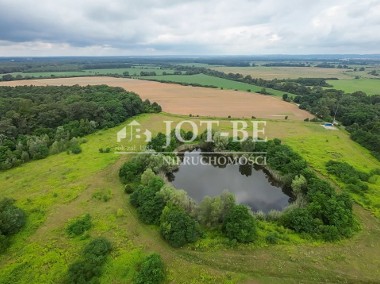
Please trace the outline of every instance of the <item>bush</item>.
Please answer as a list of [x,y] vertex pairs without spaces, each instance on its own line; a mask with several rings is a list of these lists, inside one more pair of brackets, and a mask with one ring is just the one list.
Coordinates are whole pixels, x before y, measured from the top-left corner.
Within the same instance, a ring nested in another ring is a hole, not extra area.
[[80,154],[82,151],[81,147],[79,146],[81,145],[75,145],[70,148],[70,149],[73,154]]
[[110,252],[112,248],[111,244],[107,239],[103,238],[97,238],[92,241],[86,245],[83,251],[83,255],[87,258],[93,258],[104,259]]
[[316,229],[316,225],[315,221],[310,213],[307,209],[303,208],[296,208],[286,211],[282,216],[280,222],[284,226],[293,230],[300,233],[314,233]]
[[229,211],[226,217],[223,227],[223,233],[231,240],[235,240],[241,243],[246,243],[251,242],[255,239],[256,233],[256,221],[252,215],[247,207],[242,205],[236,205]]
[[92,241],[86,245],[82,253],[82,259],[73,263],[69,267],[66,282],[71,284],[74,283],[99,283],[98,277],[101,276],[101,270],[104,263],[106,259],[112,248],[111,243],[107,239],[103,238],[97,238]]
[[126,184],[124,190],[124,191],[126,194],[130,194],[134,192],[134,186],[131,184]]
[[125,163],[124,164],[120,169],[119,172],[119,176],[123,184],[124,183],[125,184],[129,182],[139,182],[140,180],[141,175],[144,171],[145,170],[145,166],[143,162],[137,159],[134,159],[130,161]]
[[163,209],[166,203],[162,195],[158,194],[160,189],[164,183],[162,179],[154,174],[151,170],[147,170],[142,176],[142,183],[145,184],[140,186],[130,195],[130,201],[133,206],[137,208],[137,210],[139,217],[144,223],[151,224],[159,224],[160,217]]
[[0,234],[6,236],[13,235],[20,231],[23,226],[24,226],[26,221],[26,217],[24,211],[14,205],[15,200],[7,198],[3,198],[0,202]]
[[278,243],[280,239],[278,233],[276,232],[272,232],[268,234],[265,239],[267,243],[272,244],[276,244]]
[[167,207],[163,210],[160,222],[160,231],[162,236],[171,246],[176,247],[181,247],[189,243],[194,243],[201,235],[200,225],[183,210],[177,207],[171,206],[172,207]]
[[326,165],[326,168],[329,173],[333,174],[339,178],[339,179],[347,184],[355,184],[359,182],[360,181],[368,181],[369,177],[369,175],[363,172],[361,172],[357,170],[346,162],[342,162],[334,161],[330,160]]
[[91,217],[89,214],[85,214],[87,215],[84,215],[71,222],[66,228],[66,233],[71,237],[73,237],[81,235],[86,231],[88,231],[92,226]]
[[165,271],[164,264],[159,254],[153,254],[145,258],[134,280],[134,284],[158,284],[163,283],[163,282],[165,278]]

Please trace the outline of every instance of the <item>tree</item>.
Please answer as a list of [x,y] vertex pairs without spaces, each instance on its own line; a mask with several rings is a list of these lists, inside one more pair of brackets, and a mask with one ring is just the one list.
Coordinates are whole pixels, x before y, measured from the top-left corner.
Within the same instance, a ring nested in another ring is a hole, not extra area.
[[226,216],[229,212],[235,205],[235,198],[233,194],[227,192],[223,192],[222,195],[214,197],[205,197],[200,204],[198,209],[197,214],[198,219],[201,224],[210,227],[214,227],[218,228],[219,226],[223,225],[225,220]]
[[194,212],[196,208],[196,204],[194,200],[189,197],[186,191],[179,189],[173,188],[172,186],[166,185],[161,188],[161,189],[158,194],[163,197],[163,198],[167,204],[170,204],[181,208],[191,215],[195,213]]
[[251,242],[255,239],[256,235],[256,220],[252,215],[247,207],[243,205],[235,205],[229,212],[226,217],[223,227],[223,231],[226,236],[231,240],[235,240],[242,243],[246,243]]
[[14,205],[15,200],[7,198],[3,198],[0,202],[0,234],[2,235],[9,236],[15,234],[20,231],[23,226],[24,226],[26,221],[26,217],[24,211]]
[[147,257],[146,257],[142,263],[138,272],[133,282],[136,284],[158,284],[163,283],[163,282],[165,278],[165,269],[164,264],[160,255],[156,254],[152,254]]
[[295,196],[299,196],[303,192],[305,192],[307,183],[307,181],[305,177],[301,175],[297,175],[293,180],[291,186],[292,189]]
[[159,222],[162,211],[166,203],[163,197],[158,193],[164,183],[162,179],[154,174],[152,170],[148,169],[143,174],[141,179],[142,185],[137,188],[131,195],[130,200],[131,204],[136,207],[140,218],[144,223],[151,224],[158,224]]
[[130,161],[123,164],[119,171],[119,176],[122,182],[122,183],[135,182],[139,181],[142,173],[144,172],[145,168],[144,162],[137,159],[134,159]]
[[189,243],[195,242],[201,235],[201,231],[198,223],[185,212],[184,210],[174,206],[166,206],[163,211],[160,222],[160,231],[162,236],[171,246],[176,247],[181,247]]
[[300,233],[315,233],[318,229],[318,225],[311,214],[310,213],[306,208],[296,208],[287,211],[283,214],[281,218],[281,222],[284,226],[293,230]]

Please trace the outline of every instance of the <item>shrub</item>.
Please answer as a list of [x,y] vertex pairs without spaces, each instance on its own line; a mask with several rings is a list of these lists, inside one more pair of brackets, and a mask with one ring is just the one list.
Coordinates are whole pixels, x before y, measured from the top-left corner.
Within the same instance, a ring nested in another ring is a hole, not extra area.
[[134,186],[131,184],[126,184],[124,190],[126,194],[130,194],[134,192]]
[[267,243],[272,244],[276,244],[278,243],[280,239],[278,233],[276,232],[272,232],[268,234],[265,239]]
[[189,243],[195,242],[201,235],[201,231],[198,223],[192,218],[183,210],[177,207],[171,206],[166,206],[163,211],[160,222],[160,231],[162,236],[171,246],[176,247],[181,247]]
[[145,168],[144,162],[137,159],[134,159],[130,161],[125,163],[124,164],[120,169],[119,172],[119,176],[123,184],[124,183],[125,184],[129,182],[139,182],[141,174],[144,172]]
[[75,283],[99,283],[98,277],[101,276],[101,270],[107,256],[110,252],[112,248],[111,243],[107,239],[103,238],[97,238],[92,241],[86,245],[82,253],[82,258],[69,266],[67,278],[65,282],[70,284]]
[[160,217],[163,209],[166,203],[163,197],[158,193],[164,182],[161,178],[157,176],[149,169],[142,176],[142,183],[145,184],[140,186],[130,195],[130,201],[133,206],[137,208],[137,210],[139,217],[144,223],[151,224],[159,224]]
[[67,284],[71,284],[94,283],[99,283],[98,277],[101,276],[101,266],[95,261],[85,259],[87,260],[83,260],[77,261],[70,265],[68,270],[68,274],[66,282]]
[[355,184],[359,182],[360,180],[363,181],[368,181],[369,177],[369,175],[363,172],[361,172],[357,170],[346,162],[342,162],[334,161],[330,160],[326,165],[326,168],[329,173],[333,174],[339,178],[339,179],[347,184]]
[[83,151],[82,150],[79,144],[75,144],[70,148],[71,152],[71,153],[75,154],[79,154]]
[[73,237],[81,235],[86,231],[87,231],[92,227],[91,216],[90,217],[89,213],[78,218],[70,223],[69,224],[66,228],[66,233],[71,237]]
[[316,224],[312,216],[308,210],[304,208],[297,208],[286,211],[281,218],[280,223],[286,227],[291,229],[297,232],[301,233],[305,232],[306,233],[314,233],[316,229]]
[[104,260],[104,259],[110,252],[112,248],[111,244],[107,239],[103,238],[100,237],[95,239],[86,245],[83,251],[83,253],[84,257],[89,258],[96,258]]
[[256,221],[252,215],[247,207],[242,205],[236,205],[229,211],[225,219],[223,227],[223,233],[231,240],[235,240],[241,243],[246,243],[251,242],[255,239],[256,233]]
[[163,283],[163,282],[165,278],[165,271],[164,264],[159,254],[151,254],[151,255],[145,258],[134,280],[134,284],[158,284]]
[[24,211],[14,205],[15,200],[7,198],[3,198],[0,202],[0,234],[6,236],[13,235],[20,231],[23,226],[24,226],[26,221],[26,217]]

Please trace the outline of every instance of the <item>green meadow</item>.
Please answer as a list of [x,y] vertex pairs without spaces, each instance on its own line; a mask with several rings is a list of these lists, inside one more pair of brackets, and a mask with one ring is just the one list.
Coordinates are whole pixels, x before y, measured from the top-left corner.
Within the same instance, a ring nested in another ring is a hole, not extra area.
[[352,93],[358,91],[362,91],[368,94],[369,95],[379,95],[380,93],[380,79],[351,79],[349,80],[344,79],[340,80],[328,80],[327,83],[333,86],[333,88],[337,89],[342,90],[348,93]]
[[[152,252],[157,252],[163,257],[168,275],[167,283],[358,283],[376,283],[380,277],[379,263],[380,221],[380,201],[378,197],[380,189],[380,177],[370,182],[370,191],[363,197],[352,196],[363,206],[355,205],[355,214],[362,227],[353,238],[335,243],[322,243],[305,239],[285,229],[278,231],[284,238],[279,245],[267,245],[261,236],[254,244],[225,247],[222,237],[211,234],[197,243],[181,249],[173,249],[161,238],[157,228],[140,223],[134,208],[129,204],[128,199],[118,178],[118,169],[129,156],[110,153],[100,153],[98,148],[117,147],[116,133],[130,121],[126,121],[123,125],[86,136],[88,142],[82,145],[83,152],[78,155],[62,153],[0,173],[1,196],[15,198],[18,206],[27,212],[27,223],[23,230],[12,239],[12,243],[6,254],[0,255],[0,283],[60,283],[65,276],[68,266],[78,258],[81,250],[91,237],[105,236],[113,243],[113,250],[103,270],[100,283],[130,283],[134,276],[143,257]],[[270,138],[278,137],[304,157],[319,174],[339,185],[325,169],[325,163],[330,159],[345,161],[358,169],[367,172],[380,167],[380,162],[371,156],[368,151],[352,141],[344,130],[329,131],[314,123],[272,120],[267,122],[266,135]],[[164,130],[164,119],[178,122],[184,118],[193,120],[196,124],[202,119],[163,114],[140,115],[136,118],[143,127],[158,132]],[[68,221],[86,213],[92,215],[94,225],[84,237],[69,238],[65,232]],[[260,222],[259,226],[264,233],[276,230],[270,223]],[[223,130],[232,130],[229,121],[224,120],[219,127]]]
[[[233,90],[245,91],[260,92],[263,88],[261,87],[245,83],[217,77],[215,77],[203,74],[197,74],[195,75],[170,75],[155,77],[157,76],[145,77],[143,78],[145,79],[163,82],[169,82],[185,84],[195,84],[201,86],[214,87]],[[280,91],[268,88],[265,88],[267,92],[273,95],[281,97],[285,93]]]

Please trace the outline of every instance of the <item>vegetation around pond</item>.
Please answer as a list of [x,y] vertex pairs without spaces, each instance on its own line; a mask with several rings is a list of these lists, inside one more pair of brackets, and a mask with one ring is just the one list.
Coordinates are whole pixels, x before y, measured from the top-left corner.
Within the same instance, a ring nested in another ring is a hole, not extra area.
[[[235,203],[234,197],[229,194],[211,200],[206,198],[198,205],[183,192],[164,184],[163,179],[157,175],[169,173],[161,154],[147,154],[138,156],[123,165],[119,173],[121,179],[132,192],[130,199],[131,204],[136,207],[140,218],[144,223],[160,225],[162,237],[176,248],[193,242],[202,237],[203,233],[211,229],[217,230],[224,235],[231,241],[246,243],[254,241],[256,233],[256,220],[258,216],[243,206]],[[268,166],[272,172],[279,176],[284,186],[291,187],[297,200],[283,211],[270,216],[276,216],[270,221],[277,226],[283,226],[303,235],[327,241],[333,241],[352,236],[357,227],[353,216],[351,199],[347,193],[338,194],[328,182],[318,177],[307,165],[306,161],[288,146],[283,145],[278,138],[265,143],[251,141],[252,150],[268,153]],[[215,142],[208,146],[213,149],[226,150],[233,152],[249,148],[247,143],[238,143],[219,136],[215,132],[214,137]],[[151,142],[155,148],[166,142],[159,138],[163,135],[158,134]],[[133,173],[133,178],[128,179],[127,168],[137,168],[140,170]],[[154,164],[154,169],[149,167]],[[130,188],[132,183],[135,188]],[[216,207],[216,202],[221,202]],[[213,221],[209,221],[212,215]],[[203,140],[201,135],[199,141]]]

